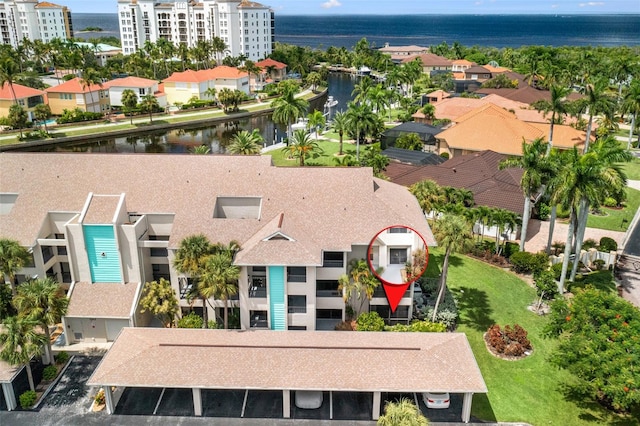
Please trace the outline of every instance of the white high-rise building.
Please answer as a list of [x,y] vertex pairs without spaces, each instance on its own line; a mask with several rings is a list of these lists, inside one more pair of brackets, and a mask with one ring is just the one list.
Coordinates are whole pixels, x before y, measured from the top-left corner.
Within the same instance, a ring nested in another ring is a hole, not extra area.
[[73,37],[73,30],[70,10],[67,7],[48,2],[39,2],[35,0],[1,0],[0,5],[0,36],[4,44],[9,44],[15,47],[26,38],[32,41],[37,40],[48,42],[55,38],[65,40]]
[[224,56],[236,56],[243,55],[254,61],[267,57],[272,51],[275,40],[274,35],[274,12],[267,6],[247,0],[231,0],[167,1],[159,3],[158,0],[118,0],[118,14],[123,54],[131,54],[142,48],[146,41],[157,42],[161,37],[177,45],[184,44],[189,47],[195,46],[199,40],[210,40],[215,36],[223,40],[227,47]]

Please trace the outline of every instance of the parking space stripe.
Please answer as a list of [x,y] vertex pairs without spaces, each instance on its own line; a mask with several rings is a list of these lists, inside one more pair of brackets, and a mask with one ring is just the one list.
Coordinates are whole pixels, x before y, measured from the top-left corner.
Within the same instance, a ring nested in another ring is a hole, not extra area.
[[240,418],[241,417],[242,418],[244,417],[245,411],[248,395],[248,388],[245,392],[242,409]]
[[154,411],[153,410],[153,415],[156,415],[158,409],[161,402],[166,389],[167,388],[163,388],[156,405]]

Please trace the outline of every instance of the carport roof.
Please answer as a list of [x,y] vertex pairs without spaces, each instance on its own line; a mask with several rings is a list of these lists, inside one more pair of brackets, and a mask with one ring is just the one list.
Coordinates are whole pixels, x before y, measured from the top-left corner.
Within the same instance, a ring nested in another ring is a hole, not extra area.
[[[289,332],[264,330],[258,331],[246,331],[179,329],[124,328],[87,383],[90,386],[108,386],[223,389],[298,390],[323,390],[369,392],[409,392],[446,391],[456,393],[487,393],[487,388],[465,335],[461,333],[330,332],[302,331]],[[345,366],[345,360],[361,360]]]
[[0,360],[0,383],[11,383],[17,374],[22,370],[23,366],[21,365],[17,366],[13,366],[4,361]]
[[134,307],[140,287],[140,283],[131,282],[127,283],[98,283],[76,282],[71,289],[69,305],[67,312],[66,317],[83,318],[110,318],[129,319]]

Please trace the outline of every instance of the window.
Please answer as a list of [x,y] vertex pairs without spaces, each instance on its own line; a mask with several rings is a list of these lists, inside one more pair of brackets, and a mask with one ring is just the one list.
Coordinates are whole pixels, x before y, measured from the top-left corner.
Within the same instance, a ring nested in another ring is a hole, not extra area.
[[165,264],[152,264],[153,279],[154,281],[158,281],[162,278],[163,278],[168,281],[170,281],[170,274],[169,265]]
[[307,313],[306,302],[306,295],[288,295],[288,313]]
[[408,228],[404,227],[393,227],[389,229],[389,233],[408,233]]
[[407,249],[405,248],[400,249],[396,248],[391,248],[390,251],[390,264],[403,264],[407,262]]
[[378,313],[383,319],[392,324],[395,323],[402,322],[406,323],[408,321],[409,311],[409,307],[405,305],[401,305],[397,307],[396,311],[392,314],[388,305],[376,305],[372,306],[372,310]]
[[[155,257],[166,257],[168,256],[168,252],[167,248],[157,248],[153,247],[155,248],[150,248],[150,256]],[[149,240],[152,241],[167,241],[169,240],[169,236],[165,236],[149,235]]]
[[306,267],[287,267],[287,281],[290,282],[306,282]]
[[338,290],[339,284],[337,280],[316,280],[316,297],[340,297],[341,295]]
[[139,88],[139,94],[141,95],[145,95],[146,93],[146,89],[144,88]]
[[340,267],[340,268],[344,266],[344,256],[343,252],[323,252],[323,267]]
[[256,311],[250,310],[250,328],[268,328],[267,317],[267,311]]
[[316,312],[316,318],[319,319],[342,319],[342,310],[340,309],[317,309]]
[[306,326],[288,326],[288,330],[304,331],[308,329],[307,328]]
[[52,247],[48,246],[44,246],[46,247],[42,247],[42,249],[43,263],[46,264],[53,256],[53,252]]

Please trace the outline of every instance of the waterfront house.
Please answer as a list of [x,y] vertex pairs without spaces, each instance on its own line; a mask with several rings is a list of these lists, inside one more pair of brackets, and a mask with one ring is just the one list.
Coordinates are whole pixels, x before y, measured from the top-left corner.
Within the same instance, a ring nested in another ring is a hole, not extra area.
[[74,42],[75,46],[82,47],[92,50],[97,62],[102,66],[106,66],[107,60],[119,55],[122,54],[122,48],[113,46],[103,43],[95,43],[97,44],[86,42]]
[[[31,121],[33,121],[33,111],[37,105],[45,102],[46,93],[43,91],[14,83],[10,86],[7,82],[0,88],[0,117],[8,117],[10,108],[15,103],[21,106],[27,113]],[[14,92],[15,94],[15,101],[14,98]]]
[[234,67],[224,66],[218,66],[211,69],[205,69],[197,71],[191,70],[187,70],[183,72],[175,72],[165,80],[163,80],[164,90],[166,94],[166,101],[169,105],[173,105],[177,103],[188,103],[193,96],[201,100],[210,100],[214,98],[208,93],[208,89],[215,89],[217,93],[226,88],[232,90],[239,90],[248,95],[249,93],[249,74]]
[[389,55],[394,63],[399,63],[407,57],[411,56],[418,55],[429,52],[429,48],[420,46],[413,45],[403,46],[391,46],[386,42],[384,47],[377,49],[382,53]]
[[269,79],[275,82],[278,82],[285,79],[287,74],[287,65],[281,62],[276,61],[270,58],[266,58],[266,59],[259,61],[254,64],[262,69],[260,79],[263,81],[268,81]]
[[441,56],[431,53],[421,53],[423,54],[409,56],[401,60],[400,63],[403,64],[411,62],[417,59],[420,59],[423,69],[423,73],[431,75],[439,73],[446,73],[452,71],[452,64],[451,60]]
[[122,94],[124,90],[133,90],[138,97],[139,103],[145,95],[151,94],[155,96],[160,107],[164,107],[167,105],[166,98],[166,94],[160,91],[158,81],[138,77],[130,76],[128,77],[111,80],[103,84],[103,88],[108,90],[109,95],[110,105],[117,107],[122,107]]
[[465,71],[473,66],[477,65],[476,63],[463,59],[457,59],[452,61],[452,68],[453,78],[459,80],[465,78]]
[[110,108],[108,90],[101,84],[85,84],[81,78],[77,77],[58,85],[45,89],[48,97],[48,102],[53,115],[62,115],[65,109],[70,110],[78,108],[86,112],[103,113],[107,113]]
[[[348,315],[343,295],[338,289],[338,278],[347,273],[350,260],[369,259],[374,266],[397,271],[424,244],[415,232],[421,233],[429,247],[436,243],[416,199],[403,187],[374,177],[371,168],[274,168],[269,156],[192,156],[83,154],[81,162],[75,154],[2,153],[0,176],[0,235],[18,241],[33,253],[33,263],[17,273],[17,283],[34,276],[52,276],[69,289],[70,307],[64,320],[66,343],[111,340],[126,325],[144,326],[149,320],[136,307],[142,283],[163,278],[170,280],[183,313],[192,311],[202,314],[202,304],[194,304],[187,298],[193,282],[190,277],[179,273],[172,267],[177,248],[185,237],[202,233],[213,243],[239,241],[241,248],[234,260],[240,271],[238,295],[230,303],[243,329],[306,330],[330,330]],[[405,292],[396,311],[392,313],[382,288],[378,287],[371,300],[358,300],[364,310],[376,311],[389,322],[408,322],[413,316],[413,286]],[[209,318],[221,318],[224,303],[213,298],[207,306]],[[403,224],[416,231],[389,228]]]

